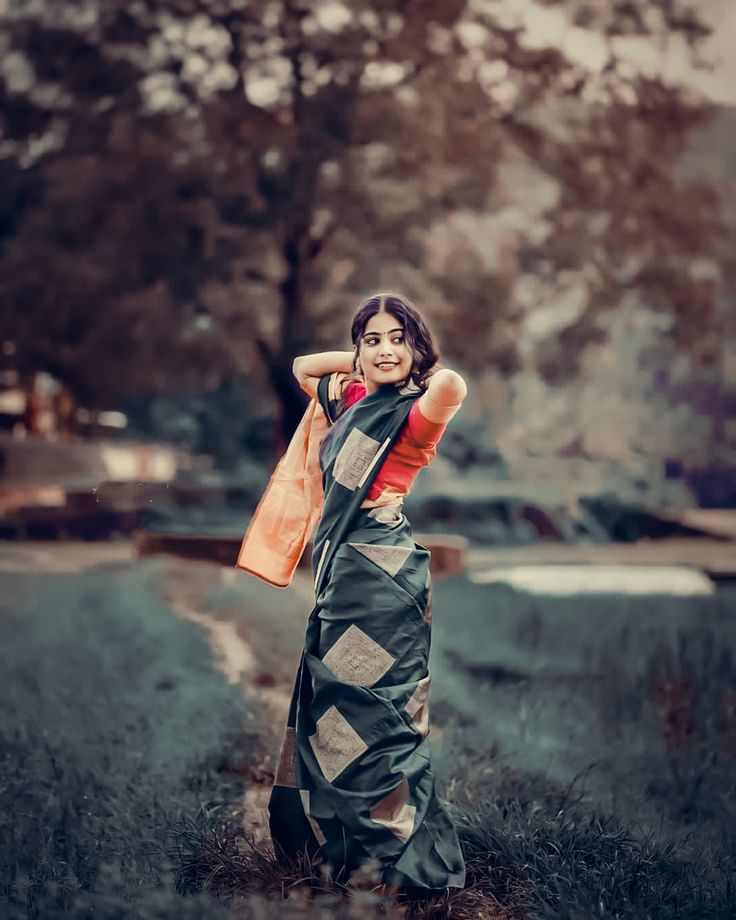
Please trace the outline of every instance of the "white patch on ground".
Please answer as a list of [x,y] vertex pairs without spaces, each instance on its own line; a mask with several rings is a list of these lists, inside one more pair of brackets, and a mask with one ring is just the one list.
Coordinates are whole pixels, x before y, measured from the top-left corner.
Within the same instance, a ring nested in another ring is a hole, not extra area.
[[703,573],[691,568],[675,566],[642,567],[628,566],[559,565],[527,565],[523,566],[500,566],[473,573],[470,577],[473,582],[480,584],[505,583],[519,590],[542,595],[616,594],[621,595],[637,595],[660,594],[679,596],[711,595],[715,589],[713,582]]

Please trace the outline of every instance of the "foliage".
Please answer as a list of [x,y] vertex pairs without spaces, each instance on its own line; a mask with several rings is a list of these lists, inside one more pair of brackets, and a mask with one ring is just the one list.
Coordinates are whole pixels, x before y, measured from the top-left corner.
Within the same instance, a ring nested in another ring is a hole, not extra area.
[[539,351],[539,368],[550,380],[573,372],[582,345],[602,336],[599,317],[634,289],[649,306],[673,313],[672,335],[703,360],[713,359],[720,284],[728,267],[715,191],[677,177],[675,167],[692,128],[709,116],[704,103],[621,62],[617,41],[627,35],[657,42],[677,39],[694,51],[708,30],[675,0],[608,4],[563,0],[555,5],[603,51],[599,68],[588,69],[556,48],[531,47],[498,4],[458,0],[406,4],[393,0],[307,4],[296,0],[143,0],[86,0],[60,5],[45,1],[6,7],[0,104],[3,108],[0,183],[3,198],[0,338],[13,340],[21,370],[50,369],[88,404],[106,405],[125,394],[169,392],[186,385],[212,388],[232,375],[252,372],[262,359],[282,408],[283,433],[292,431],[302,406],[289,372],[295,353],[344,341],[348,313],[359,296],[376,287],[397,286],[425,307],[448,353],[461,356],[470,371],[492,363],[507,374],[519,366],[518,331],[527,311],[558,295],[581,299],[583,306]]

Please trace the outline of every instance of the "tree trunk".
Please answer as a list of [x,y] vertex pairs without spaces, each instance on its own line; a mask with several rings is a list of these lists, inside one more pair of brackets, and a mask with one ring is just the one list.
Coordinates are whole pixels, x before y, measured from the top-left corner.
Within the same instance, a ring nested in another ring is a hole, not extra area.
[[274,455],[279,458],[284,452],[304,413],[308,400],[306,395],[294,378],[292,371],[292,365],[295,354],[289,355],[282,352],[274,352],[264,340],[258,338],[256,345],[268,371],[269,380],[278,401],[278,416],[275,428],[274,445]]

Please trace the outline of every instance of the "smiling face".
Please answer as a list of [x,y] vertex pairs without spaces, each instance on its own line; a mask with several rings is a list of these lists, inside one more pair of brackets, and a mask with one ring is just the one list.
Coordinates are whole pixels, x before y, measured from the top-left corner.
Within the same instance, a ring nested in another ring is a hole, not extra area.
[[405,342],[403,324],[389,312],[381,311],[372,316],[367,323],[359,343],[358,357],[365,381],[367,395],[373,392],[382,384],[395,384],[407,379],[412,368],[413,356]]

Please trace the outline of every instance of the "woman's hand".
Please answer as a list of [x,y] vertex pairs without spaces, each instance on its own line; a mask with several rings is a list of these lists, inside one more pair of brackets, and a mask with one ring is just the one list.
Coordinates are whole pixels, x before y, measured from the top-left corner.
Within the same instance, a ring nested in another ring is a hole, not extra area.
[[331,351],[299,356],[293,360],[292,371],[301,388],[313,398],[317,397],[317,386],[320,378],[326,374],[336,372],[351,373],[353,369],[354,351]]

